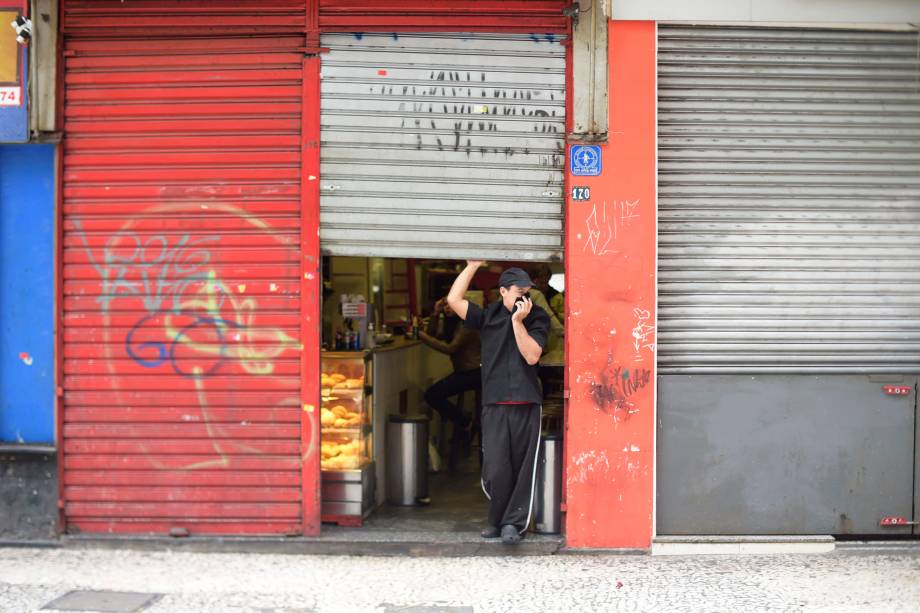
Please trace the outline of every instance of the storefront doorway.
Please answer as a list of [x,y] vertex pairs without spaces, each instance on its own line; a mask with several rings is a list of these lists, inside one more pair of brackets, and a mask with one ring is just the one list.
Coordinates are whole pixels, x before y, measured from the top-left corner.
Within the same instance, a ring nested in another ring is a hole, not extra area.
[[[364,532],[416,540],[475,537],[486,524],[487,501],[480,484],[481,450],[479,347],[477,333],[462,330],[462,321],[442,305],[463,261],[330,256],[323,260],[323,349],[321,354],[322,498],[324,532],[339,533],[339,527],[359,527]],[[545,434],[562,434],[563,422],[564,276],[561,265],[493,261],[479,271],[466,297],[482,307],[499,299],[497,287],[499,273],[511,264],[529,268],[538,287],[531,290],[535,302],[551,314],[552,329],[540,372],[545,396],[542,429]],[[423,491],[405,498],[401,455],[391,422],[414,422],[427,432],[419,449],[425,470]]]
[[[333,353],[337,346],[354,352],[354,333],[366,334],[366,323],[358,330],[343,329],[342,309],[358,312],[357,297],[367,302],[376,334],[388,332],[394,336],[376,347],[361,367],[355,359],[322,357],[324,377],[374,378],[364,401],[365,416],[375,427],[368,443],[323,433],[323,530],[332,523],[364,525],[364,529],[405,529],[476,534],[485,522],[486,501],[479,484],[477,393],[471,389],[457,401],[471,426],[457,434],[425,397],[426,390],[453,371],[450,357],[414,338],[412,320],[422,317],[421,328],[427,330],[436,301],[445,296],[464,257],[490,260],[479,276],[476,299],[487,304],[502,266],[512,261],[529,268],[542,261],[548,273],[563,273],[563,171],[566,104],[564,39],[558,35],[385,33],[323,34],[321,101],[320,244],[324,259],[323,346]],[[386,431],[388,415],[422,415],[430,420],[430,505],[402,509],[387,502]],[[545,358],[548,388],[553,397],[546,406],[551,426],[562,427],[562,345]],[[333,471],[356,462],[346,454],[358,452],[374,463],[374,474],[348,484]],[[353,404],[340,404],[335,394],[323,398],[323,414],[330,425],[358,419]],[[441,323],[430,330],[448,343],[453,332]],[[356,495],[367,496],[374,490],[373,504],[355,505]],[[334,418],[333,409],[347,416]],[[356,523],[355,512],[366,518]],[[357,344],[364,350],[366,337]]]

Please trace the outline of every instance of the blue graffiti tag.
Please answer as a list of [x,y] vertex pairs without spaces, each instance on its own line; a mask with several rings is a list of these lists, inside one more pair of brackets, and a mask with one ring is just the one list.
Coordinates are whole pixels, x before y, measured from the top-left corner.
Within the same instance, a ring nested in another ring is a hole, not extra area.
[[[217,317],[194,315],[188,315],[194,318],[194,322],[182,328],[170,342],[158,341],[148,341],[137,344],[133,343],[135,334],[144,324],[159,315],[150,315],[139,319],[126,336],[125,347],[128,354],[135,362],[146,368],[155,368],[160,366],[168,360],[173,370],[178,374],[187,378],[199,378],[215,375],[228,359],[224,329],[229,328],[240,330],[246,328],[239,323]],[[206,370],[202,372],[189,372],[180,365],[181,360],[176,354],[176,350],[182,346],[192,333],[203,326],[213,327],[217,336],[218,359]],[[153,356],[144,356],[139,352],[153,350]]]
[[[166,360],[167,352],[165,344],[157,341],[140,343],[135,350],[133,338],[138,329],[148,321],[156,317],[156,315],[150,315],[142,318],[135,324],[127,334],[125,344],[128,355],[136,362],[142,366],[149,368],[154,368],[159,366]],[[156,358],[146,358],[140,355],[138,351],[143,351],[148,349],[154,349],[156,353]]]
[[[182,329],[176,336],[172,343],[169,354],[171,364],[174,370],[181,376],[194,378],[202,376],[210,376],[216,373],[227,359],[226,348],[222,326],[227,326],[238,329],[244,327],[232,321],[213,317],[198,316],[194,323]],[[220,358],[205,372],[198,374],[185,372],[179,366],[179,362],[176,358],[175,353],[176,348],[180,345],[181,340],[191,331],[197,328],[201,324],[213,325],[218,337],[219,354]]]

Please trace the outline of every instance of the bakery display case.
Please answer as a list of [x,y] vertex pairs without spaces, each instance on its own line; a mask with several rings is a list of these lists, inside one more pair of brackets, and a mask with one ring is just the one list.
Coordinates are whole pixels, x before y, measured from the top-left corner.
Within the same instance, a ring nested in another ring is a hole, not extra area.
[[371,510],[375,496],[375,472],[373,458],[373,403],[372,388],[373,362],[369,351],[351,351],[347,352],[323,352],[321,359],[321,415],[322,521],[359,526],[366,514]]

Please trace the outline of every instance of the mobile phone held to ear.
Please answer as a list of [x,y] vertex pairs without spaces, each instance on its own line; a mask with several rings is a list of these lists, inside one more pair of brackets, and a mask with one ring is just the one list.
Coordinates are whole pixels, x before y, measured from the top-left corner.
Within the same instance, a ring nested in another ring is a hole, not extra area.
[[[515,305],[517,307],[523,308],[525,305],[524,301],[525,300],[520,299],[516,300]],[[520,298],[525,298],[530,299],[531,297],[529,292],[527,292]]]

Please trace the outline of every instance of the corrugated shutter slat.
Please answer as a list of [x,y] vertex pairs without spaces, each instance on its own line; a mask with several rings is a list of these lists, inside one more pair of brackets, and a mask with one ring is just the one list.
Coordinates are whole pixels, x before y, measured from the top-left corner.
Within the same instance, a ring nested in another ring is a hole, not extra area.
[[659,26],[659,363],[662,373],[803,372],[920,372],[920,143],[920,58],[916,33],[768,28]]
[[[63,262],[63,425],[64,499],[68,531],[163,534],[180,527],[195,533],[298,533],[302,532],[301,477],[300,258],[302,54],[303,37],[294,21],[285,26],[288,35],[210,36],[204,27],[194,36],[138,37],[119,26],[151,22],[152,31],[173,19],[206,20],[216,29],[277,10],[261,3],[176,3],[174,15],[167,3],[135,2],[110,7],[108,2],[67,2],[65,139],[63,147],[64,233]],[[98,28],[95,10],[111,9],[120,23],[115,29]]]
[[[130,0],[66,0],[63,4],[64,15],[63,24],[65,34],[72,37],[98,36],[107,29],[123,35],[164,35],[173,37],[178,34],[207,35],[233,33],[244,35],[269,32],[280,33],[303,32],[306,24],[305,0]],[[170,39],[170,45],[164,48],[174,48]]]
[[568,3],[560,0],[465,0],[461,2],[450,0],[404,0],[397,2],[385,0],[320,0],[319,13],[320,27],[326,30],[341,30],[401,32],[406,31],[471,31],[563,33],[567,32],[568,20],[562,13]]
[[387,35],[331,34],[322,36],[322,45],[329,48],[322,68],[321,242],[324,252],[337,255],[450,258],[481,257],[492,259],[538,260],[561,259],[563,248],[563,175],[565,120],[565,48],[557,37],[469,34],[437,35]]

